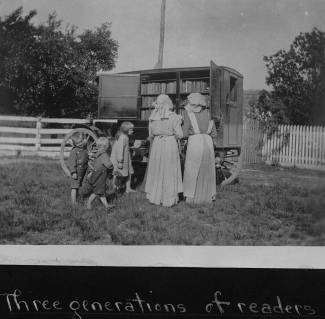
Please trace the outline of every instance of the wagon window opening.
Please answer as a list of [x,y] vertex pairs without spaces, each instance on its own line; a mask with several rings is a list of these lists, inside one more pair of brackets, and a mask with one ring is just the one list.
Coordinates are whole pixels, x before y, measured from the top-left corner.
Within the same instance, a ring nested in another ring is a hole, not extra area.
[[230,76],[230,101],[232,101],[236,102],[237,100],[237,84],[236,86],[237,79],[234,77]]
[[138,86],[139,88],[139,76],[136,74],[132,75],[111,74],[105,74],[100,77],[99,88],[99,105],[98,114],[99,118],[136,118],[137,112]]

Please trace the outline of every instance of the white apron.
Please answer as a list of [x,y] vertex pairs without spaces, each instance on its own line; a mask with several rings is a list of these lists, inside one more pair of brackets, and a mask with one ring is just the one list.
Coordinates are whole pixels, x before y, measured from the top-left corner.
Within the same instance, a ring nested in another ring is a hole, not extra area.
[[[183,193],[185,197],[194,197],[198,175],[201,166],[204,148],[207,144],[209,150],[211,163],[215,162],[213,142],[210,135],[212,130],[213,124],[212,120],[210,121],[208,129],[206,133],[200,133],[200,132],[196,118],[193,112],[187,111],[192,126],[194,131],[194,135],[190,135],[188,141],[186,156],[184,175],[183,186]],[[208,175],[210,179],[206,182],[210,184],[209,186],[212,196],[216,194],[216,187],[215,183],[216,179],[215,173],[215,169],[212,169]]]

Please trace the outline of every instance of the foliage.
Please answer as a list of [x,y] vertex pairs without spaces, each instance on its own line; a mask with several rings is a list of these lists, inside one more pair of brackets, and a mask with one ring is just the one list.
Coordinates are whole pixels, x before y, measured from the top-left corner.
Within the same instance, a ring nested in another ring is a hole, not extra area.
[[9,89],[14,97],[14,104],[17,114],[26,115],[41,115],[63,117],[84,116],[89,112],[95,112],[97,108],[97,95],[96,72],[101,69],[111,70],[115,65],[118,46],[117,42],[111,38],[110,24],[106,23],[93,30],[87,30],[78,35],[76,27],[72,26],[62,30],[62,21],[57,19],[56,13],[50,14],[46,23],[38,26],[33,25],[31,20],[36,15],[36,11],[32,11],[23,18],[22,11],[22,6],[0,21],[0,86]]
[[271,135],[276,132],[277,128],[279,124],[288,124],[289,120],[286,113],[286,107],[283,103],[278,97],[271,93],[265,90],[261,90],[256,100],[253,100],[248,103],[250,107],[246,115],[248,118],[255,119],[259,121],[264,132],[266,132]]
[[65,177],[57,161],[37,158],[31,159],[9,158],[0,160],[0,244],[103,244],[148,245],[156,244],[181,245],[325,245],[324,225],[325,185],[325,173],[292,169],[281,169],[263,166],[241,172],[240,183],[217,190],[217,197],[214,203],[203,205],[186,204],[182,202],[172,208],[150,205],[143,193],[127,194],[115,200],[116,208],[108,215],[98,199],[90,212],[82,201],[75,210],[70,204],[70,190],[69,179]]
[[301,33],[295,38],[288,51],[280,50],[272,55],[263,57],[268,71],[268,75],[266,79],[267,84],[272,86],[273,90],[272,95],[275,99],[282,101],[285,107],[285,116],[289,119],[291,124],[311,124],[314,119],[317,118],[317,113],[324,103],[325,77],[325,33],[315,28],[311,32]]

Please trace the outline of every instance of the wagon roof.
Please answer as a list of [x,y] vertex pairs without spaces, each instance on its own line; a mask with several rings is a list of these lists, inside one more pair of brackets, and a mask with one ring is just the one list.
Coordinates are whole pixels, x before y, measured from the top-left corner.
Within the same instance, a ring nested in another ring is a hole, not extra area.
[[[146,74],[155,73],[163,73],[172,72],[193,71],[205,71],[210,69],[210,67],[208,66],[203,66],[201,67],[192,67],[172,68],[151,69],[149,69],[132,71],[122,72],[116,73],[119,74],[129,74],[148,73]],[[224,69],[230,72],[239,77],[243,78],[243,75],[234,69],[229,67],[223,66],[218,66],[218,68]],[[101,71],[103,72],[98,72],[97,75],[113,74],[115,74],[109,71]]]

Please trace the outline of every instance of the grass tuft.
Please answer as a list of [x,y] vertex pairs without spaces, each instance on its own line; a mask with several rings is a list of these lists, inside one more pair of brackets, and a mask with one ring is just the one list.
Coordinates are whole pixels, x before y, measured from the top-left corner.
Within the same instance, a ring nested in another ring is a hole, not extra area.
[[229,186],[218,189],[215,203],[204,205],[187,204],[181,201],[176,207],[168,208],[151,205],[142,193],[126,194],[113,201],[117,208],[108,214],[98,200],[91,211],[87,210],[83,201],[75,208],[70,205],[70,190],[69,179],[64,176],[56,160],[44,160],[35,162],[10,162],[0,166],[0,243],[5,244],[112,244],[135,245],[153,244],[168,245],[325,245],[325,239],[325,174],[316,172],[264,167],[259,167],[242,172],[239,184]]

